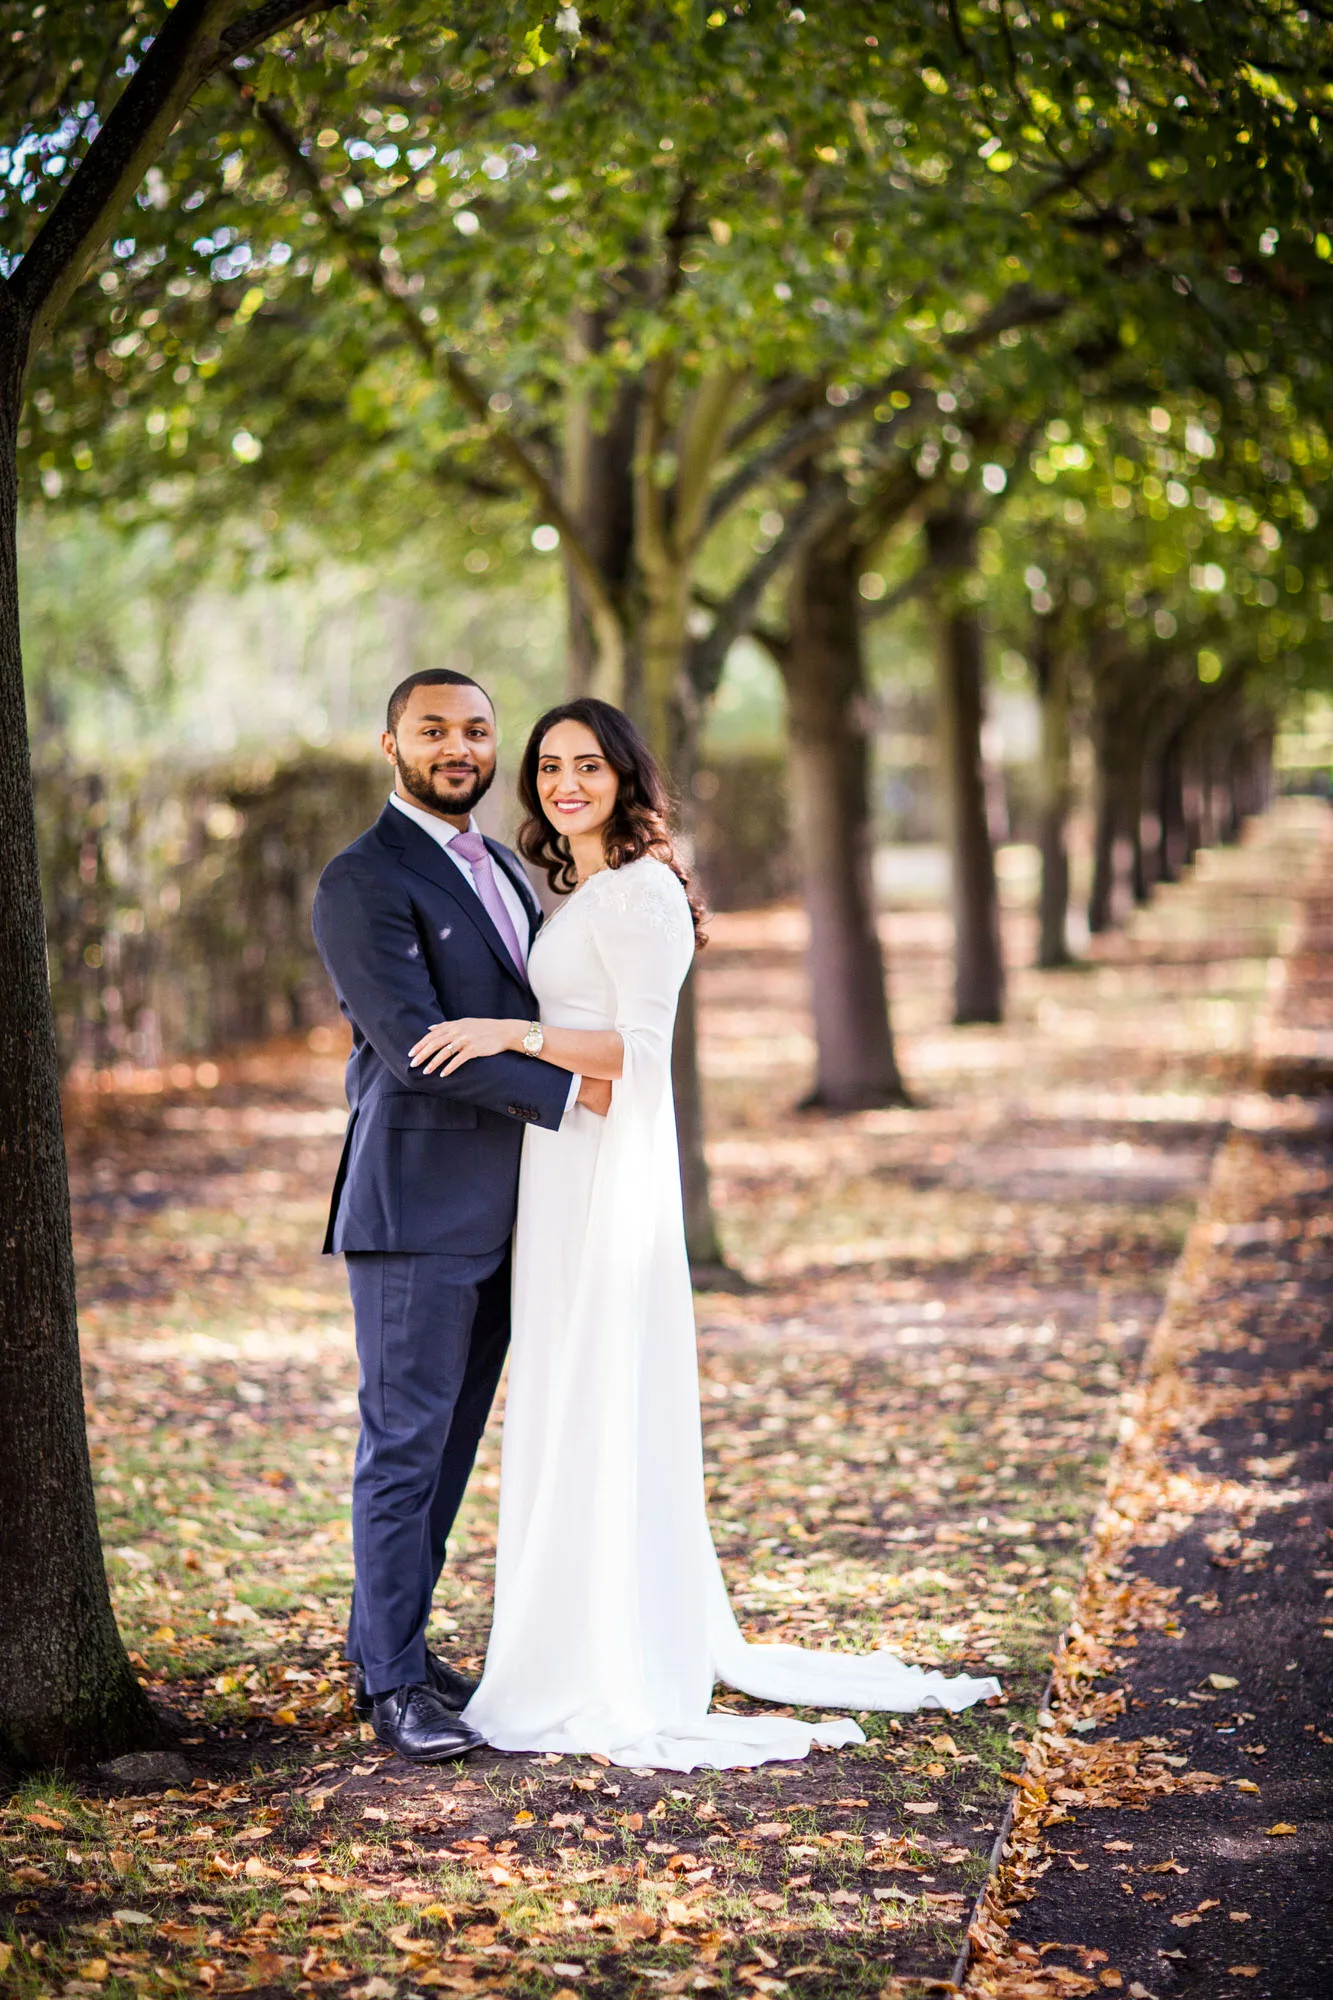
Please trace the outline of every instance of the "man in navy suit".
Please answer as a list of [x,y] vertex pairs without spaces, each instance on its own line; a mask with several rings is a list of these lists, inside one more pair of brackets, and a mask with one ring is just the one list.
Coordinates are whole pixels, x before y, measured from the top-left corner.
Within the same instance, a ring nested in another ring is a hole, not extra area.
[[476,1060],[449,1077],[410,1067],[409,1050],[440,1019],[537,1017],[525,961],[542,914],[516,857],[473,829],[471,815],[495,776],[497,733],[491,700],[474,682],[445,669],[411,675],[391,695],[382,748],[395,773],[393,791],[378,821],[324,869],[314,904],[314,935],[354,1038],[345,1076],[350,1114],[324,1248],[345,1254],[356,1325],[361,1423],[352,1496],[355,1583],[347,1651],[357,1670],[358,1714],[371,1716],[378,1739],[415,1762],[462,1755],[482,1740],[459,1717],[476,1684],[426,1649],[425,1634],[433,1591],[502,1368],[509,1335],[510,1248],[523,1132],[528,1122],[555,1129],[575,1099],[604,1116],[610,1087],[509,1052]]

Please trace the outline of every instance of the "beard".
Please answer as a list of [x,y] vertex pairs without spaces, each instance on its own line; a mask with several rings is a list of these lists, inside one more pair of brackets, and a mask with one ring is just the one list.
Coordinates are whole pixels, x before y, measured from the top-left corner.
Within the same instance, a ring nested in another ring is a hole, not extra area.
[[495,765],[485,772],[474,768],[465,779],[461,773],[453,777],[431,768],[410,765],[400,758],[396,766],[401,786],[416,802],[433,811],[461,817],[471,813],[490,788],[495,776]]

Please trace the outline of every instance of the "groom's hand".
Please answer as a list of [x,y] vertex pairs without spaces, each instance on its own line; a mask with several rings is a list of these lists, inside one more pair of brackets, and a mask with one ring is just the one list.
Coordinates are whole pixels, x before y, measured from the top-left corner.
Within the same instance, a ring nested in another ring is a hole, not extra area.
[[613,1086],[610,1080],[583,1076],[576,1102],[600,1117],[604,1117],[609,1113]]

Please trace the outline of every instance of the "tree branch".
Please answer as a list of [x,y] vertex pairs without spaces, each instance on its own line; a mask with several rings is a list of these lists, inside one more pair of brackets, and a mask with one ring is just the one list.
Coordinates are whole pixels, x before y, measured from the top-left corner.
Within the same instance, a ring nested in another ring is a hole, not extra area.
[[689,678],[701,700],[709,698],[716,689],[730,646],[744,633],[751,630],[765,588],[782,567],[836,520],[845,505],[845,486],[840,474],[829,474],[813,483],[768,551],[758,558],[730,593],[720,602],[712,629],[690,647],[688,666]]
[[201,83],[233,56],[226,39],[229,28],[243,50],[320,8],[310,4],[281,4],[275,0],[234,20],[238,0],[178,0],[132,75],[70,181],[5,287],[25,345],[25,360],[46,338]]
[[246,82],[232,71],[232,78],[255,116],[269,134],[287,166],[302,183],[330,235],[341,245],[349,267],[380,296],[430,373],[442,373],[463,407],[484,429],[492,446],[536,501],[543,520],[558,529],[568,559],[583,588],[604,671],[614,678],[623,663],[625,640],[621,616],[601,570],[555,484],[528,445],[512,429],[496,421],[486,395],[457,351],[437,340],[381,255],[379,244],[366,238],[347,210],[332,195],[319,172],[270,100],[256,101]]
[[[788,430],[725,481],[710,504],[709,526],[716,525],[755,485],[790,468],[894,390],[908,394],[911,402],[875,426],[868,438],[869,448],[880,449],[919,404],[925,392],[925,365],[900,368],[840,406],[827,406]],[[965,358],[1009,330],[1060,316],[1070,303],[1063,295],[1039,293],[1023,284],[1011,287],[975,325],[945,339],[942,350],[953,358]]]

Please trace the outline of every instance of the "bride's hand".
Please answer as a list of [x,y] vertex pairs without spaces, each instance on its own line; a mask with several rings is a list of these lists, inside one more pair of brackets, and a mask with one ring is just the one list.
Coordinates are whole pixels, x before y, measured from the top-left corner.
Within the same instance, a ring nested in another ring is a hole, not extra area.
[[462,1019],[434,1025],[410,1050],[410,1066],[429,1074],[439,1071],[441,1075],[449,1076],[469,1060],[519,1049],[528,1024],[495,1019]]

